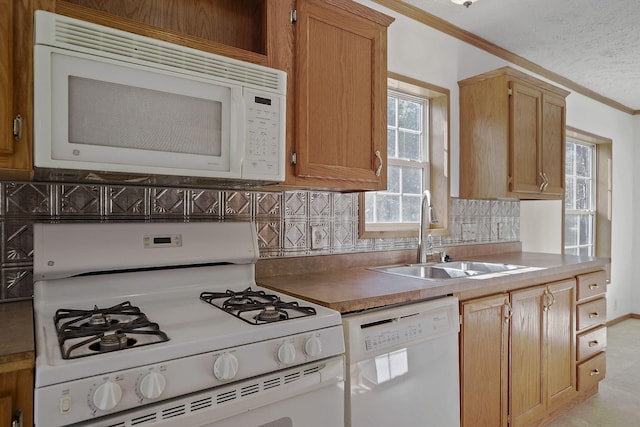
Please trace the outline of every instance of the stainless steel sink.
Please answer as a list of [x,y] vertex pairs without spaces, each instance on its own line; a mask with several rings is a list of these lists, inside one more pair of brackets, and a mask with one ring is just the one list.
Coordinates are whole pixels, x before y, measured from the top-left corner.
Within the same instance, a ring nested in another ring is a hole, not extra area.
[[370,268],[371,270],[386,273],[429,280],[442,280],[480,275],[492,273],[496,273],[524,268],[525,266],[512,264],[494,263],[471,261],[458,261],[445,263],[411,264],[377,267]]

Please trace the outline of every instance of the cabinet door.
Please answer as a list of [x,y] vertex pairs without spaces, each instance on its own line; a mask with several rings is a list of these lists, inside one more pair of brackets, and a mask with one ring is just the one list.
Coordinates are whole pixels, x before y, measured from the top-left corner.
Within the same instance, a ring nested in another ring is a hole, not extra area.
[[462,320],[460,349],[461,355],[461,425],[466,427],[483,426],[507,426],[507,405],[508,347],[507,343],[508,331],[508,295],[502,294],[495,296],[476,299],[461,303]]
[[320,0],[299,0],[297,9],[296,50],[297,131],[295,144],[297,153],[296,176],[318,185],[336,188],[375,189],[386,189],[386,26],[380,25],[351,12]]
[[562,196],[564,193],[564,185],[565,177],[564,173],[565,153],[565,99],[561,97],[545,93],[542,98],[542,148],[541,152],[542,160],[542,167],[541,168],[546,184],[543,189],[544,194]]
[[10,153],[14,144],[12,126],[13,114],[13,9],[14,0],[0,0],[0,8],[3,12],[0,15],[0,93],[2,93],[2,97],[0,97],[0,153]]
[[547,320],[544,309],[547,300],[546,287],[542,286],[511,293],[511,301],[513,308],[510,336],[510,416],[512,426],[527,425],[532,421],[542,416],[546,412],[547,391],[544,385],[544,373],[546,369],[546,340],[545,333]]
[[548,404],[549,410],[562,404],[573,397],[576,391],[576,375],[575,316],[576,286],[575,279],[550,283],[547,287],[550,294],[551,304],[546,311],[547,321],[546,327],[547,343],[547,372]]
[[510,191],[518,193],[540,193],[542,179],[541,174],[541,166],[538,161],[540,157],[541,131],[541,112],[542,94],[538,89],[512,81],[511,86],[510,109],[511,120],[510,137]]

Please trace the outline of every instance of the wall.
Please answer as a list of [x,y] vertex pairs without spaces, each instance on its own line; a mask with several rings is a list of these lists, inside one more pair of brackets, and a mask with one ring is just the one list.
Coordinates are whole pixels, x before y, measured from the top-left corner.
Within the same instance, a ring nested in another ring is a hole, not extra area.
[[[629,233],[629,227],[633,224],[634,212],[640,200],[640,190],[634,190],[633,183],[639,179],[634,172],[634,161],[640,154],[634,144],[640,137],[640,117],[629,115],[572,92],[567,99],[567,125],[612,139],[613,156],[612,280],[608,296],[608,317],[615,318],[632,312],[640,313],[640,290],[635,290],[634,281],[633,260],[638,258],[640,249],[633,246],[634,237],[640,237],[640,230],[633,229]],[[397,18],[389,29],[388,62],[389,70],[449,89],[451,97],[450,127],[451,131],[451,196],[458,196],[459,178],[459,93],[456,81],[506,65],[522,69],[486,52],[385,8],[370,0],[357,0],[358,2]],[[548,248],[531,239],[536,230],[545,230],[547,226],[561,218],[561,203],[548,209],[535,209],[537,215],[526,215],[533,206],[526,206],[522,211],[526,216],[520,223],[523,248],[534,251],[542,251]]]

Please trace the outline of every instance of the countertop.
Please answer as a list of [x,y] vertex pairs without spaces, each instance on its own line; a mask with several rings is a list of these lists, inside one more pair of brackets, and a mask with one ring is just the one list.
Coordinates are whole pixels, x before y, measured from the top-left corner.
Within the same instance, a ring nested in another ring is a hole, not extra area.
[[0,337],[0,373],[33,367],[35,354],[33,314],[33,310],[32,301],[21,301],[0,304],[0,324],[4,325]]
[[580,274],[603,269],[609,263],[608,259],[565,255],[523,252],[510,252],[473,257],[473,260],[523,265],[529,268],[500,273],[495,273],[470,277],[433,281],[400,276],[371,270],[365,267],[352,268],[300,274],[265,277],[256,280],[260,285],[334,309],[344,314],[389,305],[414,301],[446,295],[457,295],[461,300],[512,290],[563,279]]

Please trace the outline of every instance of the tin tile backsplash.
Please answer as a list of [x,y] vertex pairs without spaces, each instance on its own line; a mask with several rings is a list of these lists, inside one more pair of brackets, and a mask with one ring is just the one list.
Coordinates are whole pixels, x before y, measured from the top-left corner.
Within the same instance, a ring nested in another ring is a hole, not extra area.
[[[39,222],[169,221],[254,221],[257,228],[261,258],[275,257],[303,256],[416,248],[416,238],[380,239],[358,239],[358,194],[311,191],[262,192],[130,186],[92,185],[73,185],[62,183],[0,182],[1,265],[0,270],[0,301],[30,298],[33,290],[32,262],[33,254],[32,223]],[[519,225],[520,205],[518,201],[492,200],[470,200],[453,198],[451,202],[449,223],[450,235],[442,239],[442,245],[481,243],[519,240]]]

